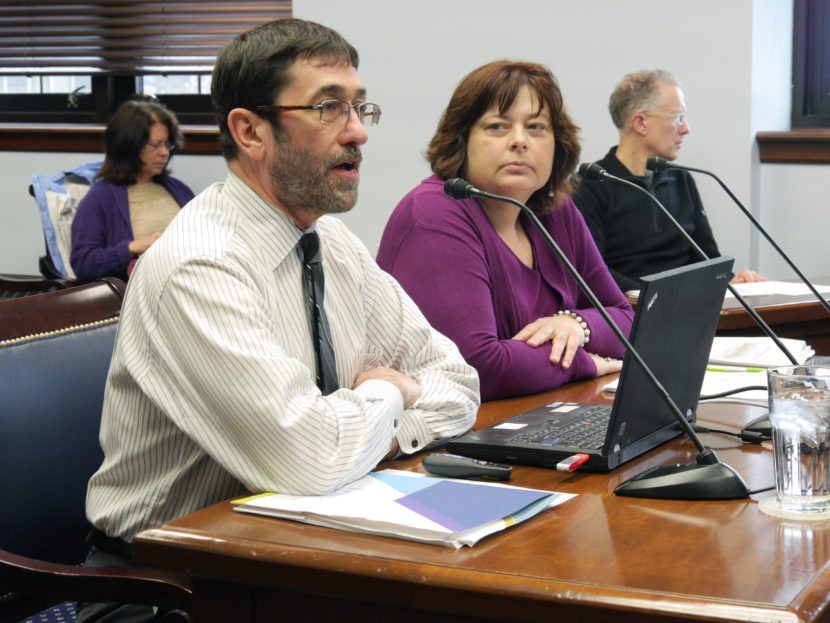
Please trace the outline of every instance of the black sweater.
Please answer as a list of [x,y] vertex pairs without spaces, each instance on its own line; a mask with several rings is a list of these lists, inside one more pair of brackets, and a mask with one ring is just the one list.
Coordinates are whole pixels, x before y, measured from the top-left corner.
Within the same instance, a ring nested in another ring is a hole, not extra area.
[[[640,289],[638,277],[703,260],[662,212],[645,194],[623,184],[607,180],[582,180],[573,196],[574,201],[581,212],[612,275],[623,291]],[[633,182],[655,195],[710,258],[720,255],[693,179],[687,171],[671,169],[641,177],[632,175],[616,156],[615,146],[597,163],[611,174]]]

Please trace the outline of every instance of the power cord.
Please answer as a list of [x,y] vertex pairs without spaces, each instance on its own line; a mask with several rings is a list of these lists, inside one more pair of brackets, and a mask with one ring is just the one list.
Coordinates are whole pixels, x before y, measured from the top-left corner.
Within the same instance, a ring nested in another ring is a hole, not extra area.
[[747,391],[762,390],[767,391],[767,386],[762,386],[757,385],[753,386],[746,386],[710,395],[704,395],[700,396],[700,402],[713,400],[730,396],[733,394],[741,393]]
[[[770,438],[757,432],[743,430],[739,433],[728,431],[704,427],[694,423],[692,426],[696,433],[717,433],[737,437],[746,442],[759,444],[764,441]],[[752,495],[776,489],[774,485],[755,490],[749,491],[748,494]]]
[[[745,404],[751,406],[765,406],[761,401],[748,399],[732,398],[732,395],[751,390],[766,390],[767,386],[745,386],[716,394],[708,395],[704,395],[700,397],[699,403],[722,402]],[[728,435],[737,437],[748,443],[760,443],[771,438],[767,434],[754,430],[743,429],[740,433],[714,429],[708,429],[700,426],[698,432],[709,432]]]
[[761,433],[753,431],[743,430],[739,433],[723,430],[704,427],[698,424],[693,424],[692,426],[696,433],[714,433],[727,435],[736,437],[745,442],[758,444],[770,438]]
[[[729,398],[734,394],[752,390],[767,390],[767,386],[747,386],[715,394],[700,397],[699,403],[710,402],[726,402],[744,404],[752,406],[761,406],[758,401],[736,398]],[[771,438],[763,433],[743,429],[738,433],[724,430],[708,428],[695,423],[691,425],[696,432],[701,433],[714,433],[737,437],[743,441],[749,443],[759,444]],[[749,491],[748,494],[752,495],[776,489],[774,485],[755,490]]]

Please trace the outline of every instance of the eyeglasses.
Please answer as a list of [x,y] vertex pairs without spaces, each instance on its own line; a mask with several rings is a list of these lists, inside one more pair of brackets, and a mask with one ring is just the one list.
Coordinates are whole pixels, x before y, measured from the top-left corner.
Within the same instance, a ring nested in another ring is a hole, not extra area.
[[369,103],[351,104],[345,101],[336,99],[329,99],[314,105],[292,105],[288,106],[278,105],[262,105],[254,107],[256,112],[264,112],[290,110],[319,110],[320,120],[323,124],[334,124],[338,122],[347,120],[353,108],[356,112],[359,120],[365,125],[377,126],[381,115],[381,108],[378,104]]
[[147,143],[147,146],[151,148],[152,150],[157,152],[166,149],[167,151],[172,153],[176,148],[175,144],[173,144],[167,141],[159,141],[155,143]]
[[648,116],[672,120],[672,123],[676,126],[681,126],[686,123],[686,113],[665,114],[649,113],[644,113]]

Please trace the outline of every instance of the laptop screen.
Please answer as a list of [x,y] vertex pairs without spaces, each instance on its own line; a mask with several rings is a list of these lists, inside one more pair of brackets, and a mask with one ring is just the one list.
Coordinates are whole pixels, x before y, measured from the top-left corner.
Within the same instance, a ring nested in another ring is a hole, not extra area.
[[[693,421],[711,346],[717,325],[733,263],[732,257],[720,257],[643,277],[631,338],[631,343],[689,421]],[[671,408],[634,358],[626,353],[620,378],[607,445],[609,452],[618,451],[664,426],[675,425],[681,430]]]
[[[586,408],[594,411],[597,404],[552,404],[529,411],[482,430],[471,432],[448,444],[449,451],[486,460],[552,466],[577,452],[585,452],[591,457],[582,469],[606,472],[678,435],[682,429],[672,409],[636,360],[626,353],[614,403],[599,432],[605,440],[601,450],[584,449],[566,441],[563,431],[576,421],[584,432]],[[733,258],[721,257],[644,277],[630,339],[631,343],[683,414],[691,421],[695,418],[696,407],[733,262]]]

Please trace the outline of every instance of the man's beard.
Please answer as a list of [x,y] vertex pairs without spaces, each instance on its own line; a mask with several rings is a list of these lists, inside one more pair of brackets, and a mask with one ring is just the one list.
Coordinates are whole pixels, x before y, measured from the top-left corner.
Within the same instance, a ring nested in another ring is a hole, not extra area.
[[329,174],[333,166],[344,160],[361,160],[360,150],[354,147],[347,148],[339,155],[329,157],[322,161],[309,149],[297,146],[283,136],[276,136],[278,149],[270,174],[274,192],[283,207],[291,211],[301,211],[321,213],[342,213],[351,209],[357,201],[358,182],[346,180]]

